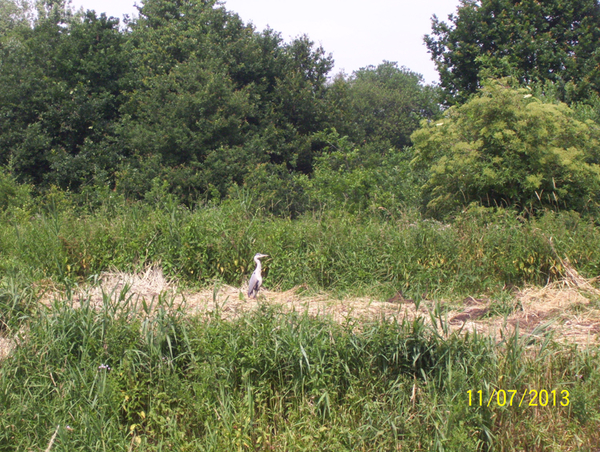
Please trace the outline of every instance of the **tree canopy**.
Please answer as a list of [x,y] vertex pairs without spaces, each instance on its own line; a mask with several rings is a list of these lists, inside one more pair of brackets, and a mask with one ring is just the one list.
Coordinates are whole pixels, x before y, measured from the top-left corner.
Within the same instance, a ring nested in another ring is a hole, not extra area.
[[1,0],[3,14],[0,33],[0,164],[8,165],[18,180],[41,187],[53,185],[77,191],[90,184],[109,184],[127,195],[143,198],[157,177],[169,181],[169,190],[189,202],[201,195],[224,197],[233,186],[242,186],[257,169],[284,181],[283,171],[312,176],[315,163],[329,145],[321,138],[326,131],[337,129],[358,145],[369,144],[368,152],[383,153],[410,145],[410,136],[422,118],[435,116],[438,107],[433,88],[424,86],[421,76],[389,62],[366,68],[332,82],[329,78],[334,59],[304,35],[285,43],[279,33],[269,29],[258,31],[216,1],[146,0],[139,8],[139,17],[122,25],[119,20],[93,11],[72,11],[64,0],[38,2],[36,15],[32,1]]
[[[286,42],[274,29],[258,31],[216,0],[146,0],[139,8],[139,17],[124,22],[93,11],[73,11],[64,0],[0,0],[0,164],[12,183],[25,183],[34,192],[60,187],[81,194],[115,192],[127,198],[150,200],[161,194],[192,206],[198,199],[215,200],[252,193],[257,204],[280,215],[331,206],[355,212],[427,204],[429,213],[442,216],[470,203],[535,209],[548,208],[591,210],[598,207],[598,90],[600,86],[598,3],[590,0],[552,1],[464,0],[449,25],[434,18],[432,34],[425,39],[440,72],[441,87],[424,85],[421,75],[390,61],[332,77],[333,57],[304,35]],[[510,75],[513,86],[532,86],[529,92],[485,80]],[[442,117],[444,103],[455,105]],[[556,101],[560,98],[570,101],[570,108]]]
[[513,76],[522,84],[545,83],[556,83],[562,92],[562,100],[581,100],[589,95],[589,91],[600,92],[600,7],[598,0],[550,0],[546,1],[530,0],[461,0],[457,13],[449,16],[449,24],[433,16],[432,33],[426,37],[425,41],[439,72],[441,84],[446,94],[446,102],[452,104],[463,102],[480,88],[483,79]]
[[0,91],[0,164],[10,163],[20,179],[40,184],[76,185],[96,172],[111,166],[118,158],[119,151],[115,141],[115,128],[121,102],[120,81],[125,72],[125,56],[121,48],[126,37],[118,30],[119,21],[102,15],[98,17],[92,12],[74,15],[59,2],[50,4],[40,4],[33,26],[17,14],[18,22],[0,36]]
[[433,87],[424,85],[422,76],[394,62],[385,61],[377,66],[368,66],[360,69],[347,77],[338,77],[331,89],[331,95],[340,112],[342,122],[336,127],[357,143],[378,141],[384,149],[391,147],[400,149],[411,144],[410,137],[411,133],[418,128],[421,119],[434,117],[440,113],[438,90]]

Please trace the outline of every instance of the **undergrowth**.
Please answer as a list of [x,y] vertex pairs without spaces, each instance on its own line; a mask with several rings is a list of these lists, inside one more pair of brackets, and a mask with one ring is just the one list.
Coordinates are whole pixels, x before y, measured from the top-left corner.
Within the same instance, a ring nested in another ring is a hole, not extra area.
[[154,204],[120,201],[88,211],[74,205],[64,193],[58,191],[29,213],[6,211],[0,215],[0,274],[35,281],[49,279],[69,285],[106,270],[136,271],[158,262],[166,273],[189,285],[208,285],[216,279],[238,286],[253,270],[252,256],[257,252],[269,254],[263,269],[266,286],[287,290],[297,285],[342,294],[390,297],[401,291],[409,297],[486,294],[529,284],[545,284],[558,279],[565,273],[560,260],[567,257],[584,277],[600,275],[600,230],[592,221],[583,219],[574,213],[547,213],[539,217],[526,219],[510,211],[468,211],[447,224],[422,218],[418,213],[410,211],[389,212],[376,209],[353,215],[339,211],[314,212],[293,220],[268,215],[252,209],[240,199],[230,200],[220,205],[203,205],[191,210],[173,203]]
[[[232,321],[222,319],[217,311],[205,317],[191,317],[165,296],[152,301],[133,299],[126,288],[103,296],[102,306],[93,306],[87,297],[59,299],[52,306],[35,312],[18,334],[18,346],[0,364],[0,451],[44,450],[54,432],[58,431],[51,451],[104,450],[185,451],[224,450],[464,450],[589,450],[600,442],[597,426],[600,421],[600,362],[597,349],[580,350],[555,345],[548,339],[523,340],[517,333],[498,342],[476,334],[450,334],[444,326],[430,328],[422,320],[338,324],[327,318],[313,318],[298,312],[287,313],[265,305]],[[530,390],[557,390],[560,398],[543,406],[500,406],[498,391],[517,390],[519,396]],[[560,393],[567,389],[569,403],[562,407]],[[477,402],[479,390],[484,403]]]
[[[73,203],[66,193],[54,190],[36,205],[0,211],[0,340],[15,338],[16,344],[0,363],[0,451],[45,450],[49,443],[52,451],[101,450],[229,450],[592,450],[600,441],[600,364],[599,349],[557,345],[544,334],[521,338],[518,333],[499,341],[477,334],[450,334],[444,319],[444,307],[435,305],[433,329],[421,320],[334,323],[330,318],[318,318],[265,306],[234,320],[223,320],[217,311],[206,317],[192,317],[164,295],[153,301],[132,299],[127,287],[104,295],[101,307],[85,297],[74,297],[69,288],[111,269],[134,271],[159,262],[167,274],[190,286],[211,284],[215,279],[238,285],[251,273],[255,251],[271,255],[262,268],[266,287],[288,289],[298,285],[339,295],[389,297],[400,291],[414,300],[484,294],[491,300],[489,315],[506,315],[514,310],[513,286],[544,284],[562,277],[564,257],[586,278],[600,274],[600,230],[593,222],[568,211],[524,218],[510,211],[470,210],[447,224],[425,219],[415,212],[375,209],[351,215],[340,210],[314,212],[293,220],[267,215],[240,199],[188,209],[168,200],[129,203],[119,198],[87,210]],[[530,390],[554,394],[547,406],[500,405],[500,395],[512,390],[531,399]],[[44,290],[59,285],[65,297],[46,309],[37,303]],[[563,406],[563,391],[568,391],[568,404]]]

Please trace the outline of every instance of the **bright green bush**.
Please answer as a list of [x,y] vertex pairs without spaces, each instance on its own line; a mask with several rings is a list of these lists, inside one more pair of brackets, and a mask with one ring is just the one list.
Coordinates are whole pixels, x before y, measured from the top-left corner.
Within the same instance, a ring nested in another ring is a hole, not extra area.
[[536,211],[543,208],[596,212],[600,204],[600,130],[597,123],[577,121],[567,105],[545,103],[530,94],[527,89],[513,89],[498,82],[489,82],[478,95],[463,105],[449,109],[443,120],[426,124],[412,135],[415,152],[414,167],[428,167],[429,177],[423,188],[428,212],[435,215],[446,215],[472,203],[477,203],[487,207],[508,206]]
[[400,150],[385,144],[369,143],[358,146],[351,142],[348,136],[342,136],[334,129],[318,135],[327,144],[324,153],[315,159],[312,177],[297,177],[298,182],[303,188],[308,200],[307,205],[318,210],[342,210],[352,213],[373,209],[398,211],[408,206],[417,206],[419,197],[419,173],[412,171],[409,165],[412,155],[409,149]]

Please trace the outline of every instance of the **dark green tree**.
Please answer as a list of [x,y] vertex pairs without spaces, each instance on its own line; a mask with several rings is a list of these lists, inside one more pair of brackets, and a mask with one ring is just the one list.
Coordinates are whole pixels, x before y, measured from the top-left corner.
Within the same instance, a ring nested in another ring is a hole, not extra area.
[[333,66],[333,58],[326,54],[322,47],[315,47],[313,42],[306,36],[302,36],[283,46],[283,52],[285,63],[278,78],[268,105],[270,109],[264,119],[272,141],[270,156],[270,162],[276,164],[284,163],[290,168],[307,174],[312,171],[313,156],[316,150],[312,135],[331,125],[332,111],[326,97],[327,91],[326,83],[327,75]]
[[[242,183],[245,174],[257,165],[265,163],[284,164],[291,170],[310,171],[312,158],[311,135],[320,130],[328,119],[326,95],[326,76],[332,66],[331,58],[304,36],[285,44],[279,35],[268,29],[259,33],[214,1],[181,2],[168,0],[148,0],[140,9],[140,18],[132,24],[128,44],[131,66],[121,126],[122,141],[136,162],[157,162],[149,156],[158,156],[160,165],[171,179],[194,181],[195,187],[185,188],[186,193],[217,192],[225,196],[230,185]],[[175,175],[174,170],[186,175],[181,177]]]
[[515,77],[522,85],[551,83],[558,85],[562,100],[573,101],[585,99],[589,91],[600,92],[600,6],[598,0],[550,0],[546,1],[530,0],[461,0],[457,13],[449,16],[449,24],[434,16],[432,22],[432,34],[426,36],[425,41],[439,72],[441,85],[445,91],[447,103],[451,104],[463,102],[480,88],[483,78]]
[[377,66],[369,66],[356,71],[348,78],[342,76],[337,78],[331,87],[331,99],[341,115],[337,117],[340,122],[337,128],[358,144],[366,142],[381,144],[383,148],[393,147],[399,150],[410,144],[410,136],[419,126],[421,119],[431,119],[440,113],[436,89],[423,84],[422,76],[404,67],[398,67],[397,63],[387,61]]
[[128,48],[131,65],[126,105],[122,109],[123,117],[122,137],[132,154],[159,155],[164,165],[169,166],[202,162],[211,151],[222,146],[242,144],[245,127],[245,117],[251,108],[248,91],[237,87],[228,70],[228,54],[232,47],[241,46],[252,34],[252,30],[244,26],[238,16],[215,6],[215,2],[184,2],[164,0],[148,0],[140,9],[140,18],[132,24]]
[[121,96],[119,82],[124,69],[124,59],[120,48],[125,37],[119,31],[119,20],[103,16],[97,17],[94,12],[75,14],[62,2],[38,3],[38,12],[34,23],[22,19],[0,38],[1,63],[0,68],[0,163],[9,163],[20,179],[38,183],[53,183],[65,187],[76,187],[95,175],[109,171],[119,157],[114,128],[118,116]]

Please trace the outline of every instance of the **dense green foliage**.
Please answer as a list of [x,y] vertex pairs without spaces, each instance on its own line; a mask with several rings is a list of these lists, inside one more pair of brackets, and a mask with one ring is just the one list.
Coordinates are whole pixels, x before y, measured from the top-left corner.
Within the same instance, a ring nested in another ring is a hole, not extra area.
[[[321,48],[314,49],[311,41],[304,37],[285,45],[277,34],[269,30],[259,33],[242,23],[238,17],[211,2],[167,3],[160,1],[148,1],[140,11],[140,19],[132,25],[128,45],[132,60],[131,84],[123,110],[121,138],[128,154],[139,158],[125,168],[120,177],[125,184],[138,163],[139,178],[148,181],[157,174],[143,159],[155,159],[155,164],[170,168],[169,177],[178,192],[193,195],[215,187],[222,196],[232,184],[242,184],[245,174],[260,163],[284,164],[290,169],[309,170],[311,162],[310,135],[325,126],[329,111],[324,101],[326,76],[333,63]],[[136,187],[143,193],[149,186]]]
[[449,109],[441,122],[427,124],[413,135],[415,154],[414,166],[429,168],[424,196],[429,211],[436,214],[446,214],[474,202],[490,207],[496,206],[526,208],[532,212],[545,207],[581,211],[596,211],[600,205],[600,129],[596,123],[576,121],[571,110],[564,104],[545,103],[536,98],[526,89],[512,89],[495,82],[484,87],[479,95],[463,105]]
[[[104,295],[103,303],[95,308],[86,298],[55,301],[50,310],[34,313],[18,346],[0,365],[0,451],[44,450],[56,431],[51,451],[268,450],[466,450],[590,450],[598,441],[600,370],[597,349],[560,348],[541,338],[527,344],[515,336],[498,343],[477,335],[463,337],[427,327],[421,322],[336,323],[295,313],[285,314],[264,306],[235,320],[223,320],[217,312],[204,318],[191,318],[164,296],[152,303],[137,301],[126,290]],[[559,391],[557,405],[543,407],[477,406],[477,390],[488,400],[499,388],[522,391],[532,388]],[[569,406],[559,406],[561,390],[569,390]],[[472,407],[467,392],[472,390]]]
[[39,184],[60,184],[64,186],[77,186],[94,175],[108,170],[118,158],[114,128],[121,97],[119,77],[125,72],[125,56],[120,51],[124,38],[118,29],[118,21],[102,16],[98,18],[90,12],[82,16],[73,17],[56,6],[39,9],[35,27],[31,28],[28,22],[18,22],[12,31],[0,36],[0,48],[2,63],[0,67],[0,161],[4,164],[9,163],[19,179]]
[[[0,31],[0,164],[8,166],[18,181],[34,183],[39,190],[53,185],[78,191],[107,184],[128,197],[142,198],[153,188],[153,179],[168,180],[168,190],[190,206],[199,197],[219,199],[246,182],[261,185],[270,181],[278,185],[313,172],[315,159],[323,153],[326,143],[319,137],[336,129],[370,153],[401,152],[422,118],[431,118],[438,110],[434,89],[423,86],[422,77],[392,63],[362,69],[350,77],[340,76],[331,84],[327,78],[334,61],[304,35],[286,44],[274,30],[257,31],[214,1],[175,2],[164,0],[147,0],[139,9],[140,16],[120,27],[119,20],[92,12],[74,13],[62,2],[41,2],[36,18],[30,17],[31,3],[3,1],[2,6],[9,12]],[[305,210],[308,206],[294,205],[293,210]]]
[[338,76],[330,90],[337,110],[342,114],[342,121],[337,124],[337,129],[356,143],[373,143],[384,148],[402,149],[411,144],[410,135],[419,125],[420,119],[430,119],[438,115],[440,111],[436,90],[429,86],[423,86],[421,76],[405,68],[398,68],[396,63],[385,62],[376,67],[372,66],[358,70],[350,77]]
[[[460,104],[441,117],[439,89],[424,85],[420,75],[389,61],[328,79],[334,60],[305,36],[286,42],[273,30],[258,31],[215,1],[147,0],[139,9],[139,17],[124,24],[91,11],[74,13],[62,2],[38,2],[36,15],[32,3],[2,0],[3,20],[0,30],[0,164],[11,178],[31,185],[36,194],[57,187],[85,195],[86,200],[106,199],[107,188],[128,199],[149,199],[164,191],[174,195],[172,202],[190,207],[197,202],[241,197],[277,215],[295,218],[307,212],[333,209],[356,213],[371,209],[390,210],[412,208],[436,215],[448,215],[471,203],[536,211],[545,208],[595,214],[598,208],[598,105],[596,81],[597,2],[463,2],[451,27],[434,19],[433,36],[425,39],[438,65],[447,103]],[[532,98],[519,100],[519,90],[509,93],[482,79],[510,75],[513,85],[533,83]],[[555,105],[558,99],[569,99],[574,115],[563,105]]]
[[[560,450],[591,450],[598,445],[599,349],[558,346],[540,325],[524,342],[518,334],[496,338],[450,332],[440,301],[480,295],[490,299],[488,315],[511,313],[520,306],[511,292],[515,287],[559,281],[565,274],[565,256],[584,278],[600,275],[600,127],[598,2],[594,1],[463,1],[450,27],[435,18],[428,45],[438,65],[447,104],[455,105],[442,114],[440,93],[407,68],[388,62],[329,78],[333,58],[304,35],[286,43],[274,30],[257,31],[215,0],[146,0],[137,19],[123,22],[92,11],[74,13],[63,0],[0,0],[0,451],[145,450]],[[196,318],[162,294],[156,300],[134,300],[126,287],[104,295],[99,306],[72,290],[94,284],[106,270],[137,271],[157,264],[184,287],[243,283],[250,272],[256,250],[270,255],[263,268],[265,288],[312,290],[385,301],[401,291],[423,309],[430,305],[431,328],[423,321],[335,322],[260,305],[256,311],[225,321],[216,311]],[[524,408],[468,405],[468,390],[490,397],[499,390],[558,389],[569,389],[572,403],[567,407]],[[38,302],[47,287],[59,288],[64,297],[46,308]]]
[[598,44],[600,37],[600,6],[597,0],[462,0],[456,15],[449,15],[449,24],[441,21],[434,16],[431,35],[426,36],[426,43],[439,72],[441,84],[446,94],[446,101],[452,104],[464,101],[471,94],[476,92],[485,78],[515,77],[521,84],[542,83],[555,83],[562,92],[562,99],[580,100],[600,91],[600,48]]

